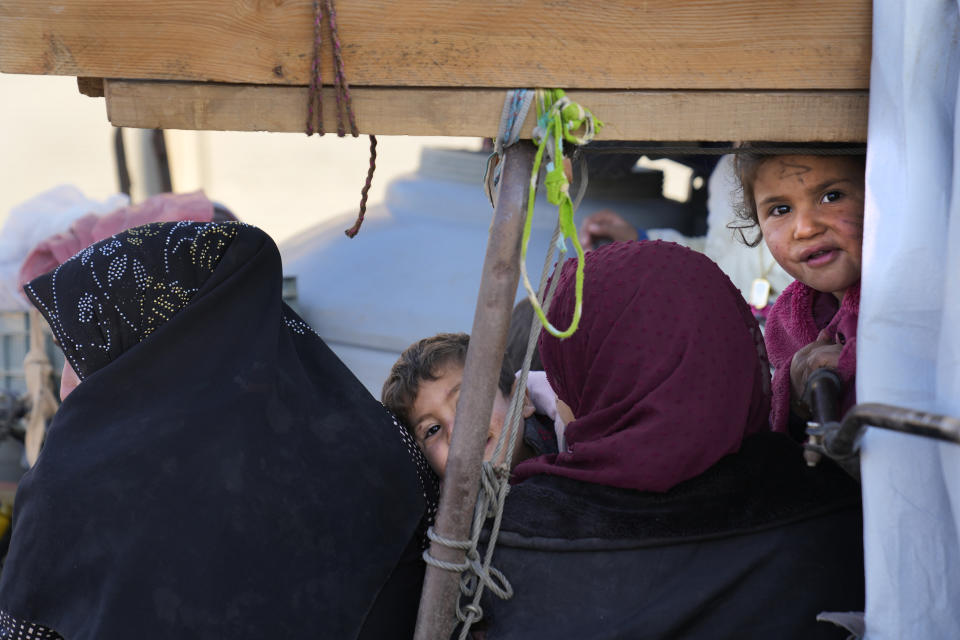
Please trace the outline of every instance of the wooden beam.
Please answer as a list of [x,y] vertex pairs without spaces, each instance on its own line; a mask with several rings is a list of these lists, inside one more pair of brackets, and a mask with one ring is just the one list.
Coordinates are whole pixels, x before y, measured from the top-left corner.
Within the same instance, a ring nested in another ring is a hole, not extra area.
[[[342,0],[337,3],[339,29],[348,78],[352,86],[431,87],[551,87],[593,89],[780,89],[785,90],[868,89],[871,48],[871,0],[606,0],[602,2],[551,0],[464,2],[457,0]],[[308,85],[313,37],[312,0],[162,0],[3,0],[0,4],[0,72],[15,73],[294,85]],[[324,79],[332,79],[331,55],[324,42]]]
[[[506,148],[493,218],[491,222],[469,345],[463,368],[462,391],[457,398],[455,415],[439,509],[434,527],[435,532],[448,540],[469,540],[480,486],[481,471],[497,385],[519,278],[522,232],[535,152],[534,145],[523,142]],[[456,610],[460,591],[460,574],[428,564],[424,578],[414,640],[433,640],[451,637],[457,622]],[[465,551],[434,542],[430,546],[430,554],[439,561],[456,564],[465,561]]]
[[[777,92],[718,91],[570,91],[569,96],[591,110],[606,123],[597,139],[618,140],[675,140],[866,141],[868,98],[865,91]],[[106,80],[105,89],[108,116],[112,124],[123,127],[214,130],[301,132],[305,130],[307,88],[144,81]],[[463,136],[495,137],[505,93],[502,89],[437,89],[359,88],[351,92],[361,132],[388,135]],[[335,128],[335,100],[331,89],[324,96],[324,121],[328,131]],[[533,118],[529,118],[523,136],[530,137]]]

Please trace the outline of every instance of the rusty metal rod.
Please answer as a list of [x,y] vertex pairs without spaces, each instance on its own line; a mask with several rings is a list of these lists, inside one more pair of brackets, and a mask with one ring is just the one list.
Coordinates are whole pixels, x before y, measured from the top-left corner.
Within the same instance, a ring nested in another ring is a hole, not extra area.
[[816,370],[811,374],[803,394],[803,401],[812,413],[813,420],[821,424],[837,421],[840,416],[840,396],[843,385],[839,375],[833,370],[826,368],[821,368]]
[[865,403],[854,406],[847,414],[840,425],[828,425],[824,433],[823,446],[829,456],[840,458],[852,455],[858,450],[857,439],[867,425],[960,444],[960,419],[916,410],[876,403]]
[[[457,408],[438,515],[434,528],[439,535],[452,540],[469,540],[479,485],[481,467],[499,372],[504,354],[508,329],[519,278],[520,243],[535,149],[530,142],[522,141],[506,149],[493,221],[490,230],[478,298]],[[437,640],[449,638],[457,623],[456,608],[459,596],[459,574],[434,567],[427,566],[419,609],[415,640]],[[435,558],[454,563],[463,563],[465,551],[448,548],[433,542],[429,551]]]
[[842,387],[842,383],[837,373],[829,368],[818,368],[809,377],[802,396],[802,402],[811,410],[813,421],[807,423],[808,433],[807,447],[804,452],[804,458],[809,466],[817,466],[822,454],[812,447],[822,444],[822,435],[810,433],[810,427],[822,425],[837,421],[839,416],[839,398]]

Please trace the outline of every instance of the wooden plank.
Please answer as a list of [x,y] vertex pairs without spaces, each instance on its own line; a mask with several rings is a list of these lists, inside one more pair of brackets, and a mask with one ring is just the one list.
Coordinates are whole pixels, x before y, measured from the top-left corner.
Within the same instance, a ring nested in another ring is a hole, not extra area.
[[[573,91],[567,95],[593,111],[606,124],[597,139],[618,140],[675,140],[866,141],[868,93],[859,91],[783,92],[709,91]],[[216,130],[303,132],[305,128],[307,88],[297,87],[107,80],[105,88],[108,116],[113,125],[125,127]],[[354,106],[361,132],[387,135],[462,136],[495,137],[505,94],[501,89],[437,89],[357,88],[353,93]],[[324,121],[328,131],[335,128],[335,100],[331,89],[324,96]],[[530,137],[532,118],[528,118],[523,137]]]
[[[353,86],[446,87],[551,87],[595,89],[868,89],[871,48],[871,0],[606,0],[602,2],[551,0],[463,2],[458,0],[342,0],[338,4],[338,22],[348,78]],[[0,72],[17,73],[295,85],[309,85],[313,18],[310,0],[59,0],[3,0],[0,4]],[[324,78],[331,79],[331,52],[324,50]]]
[[80,93],[89,97],[104,97],[104,78],[77,77],[78,89]]

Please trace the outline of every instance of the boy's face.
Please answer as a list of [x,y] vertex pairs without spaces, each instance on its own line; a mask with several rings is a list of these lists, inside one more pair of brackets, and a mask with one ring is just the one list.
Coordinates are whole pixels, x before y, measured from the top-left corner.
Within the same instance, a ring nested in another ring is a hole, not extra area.
[[[416,398],[410,413],[414,437],[434,471],[442,478],[445,470],[453,429],[456,407],[461,389],[463,366],[458,363],[448,363],[441,366],[438,377],[433,380],[421,380]],[[496,390],[483,460],[491,459],[509,407],[509,399]],[[525,418],[533,413],[533,406],[527,402],[524,411]],[[522,447],[516,446],[513,464]],[[522,438],[522,424],[517,437]]]
[[862,245],[864,198],[864,168],[861,159],[840,156],[786,155],[773,157],[761,164],[757,172],[753,193],[762,234],[774,258],[790,275],[818,291],[831,293],[841,300],[846,289],[860,280]]

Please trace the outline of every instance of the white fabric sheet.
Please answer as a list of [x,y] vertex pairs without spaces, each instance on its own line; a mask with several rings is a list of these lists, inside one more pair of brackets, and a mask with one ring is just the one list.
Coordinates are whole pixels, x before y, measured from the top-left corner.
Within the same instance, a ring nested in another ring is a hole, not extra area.
[[[960,138],[956,131],[958,99],[958,8],[955,0],[874,0],[871,86],[862,297],[858,333],[858,402],[879,402],[960,416]],[[864,438],[862,451],[867,597],[867,639],[960,638],[960,446],[870,428]]]
[[9,213],[0,230],[0,310],[28,310],[32,307],[19,287],[19,270],[26,256],[37,244],[55,234],[66,231],[75,220],[89,213],[106,214],[129,204],[129,198],[122,194],[115,194],[100,202],[86,197],[75,185],[63,184],[40,193],[28,200],[15,206]]

